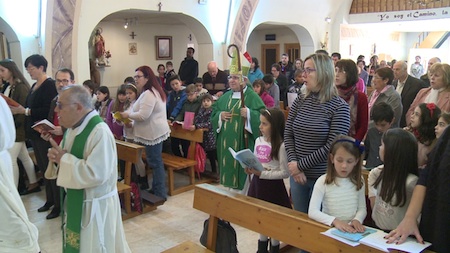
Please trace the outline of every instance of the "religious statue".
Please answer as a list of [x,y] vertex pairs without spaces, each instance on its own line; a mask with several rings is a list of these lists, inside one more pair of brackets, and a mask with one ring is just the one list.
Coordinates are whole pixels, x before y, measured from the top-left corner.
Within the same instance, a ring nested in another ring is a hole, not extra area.
[[98,28],[93,39],[94,55],[96,57],[96,61],[98,65],[106,65],[105,60],[105,42],[103,36],[101,35],[102,31],[102,29],[100,28]]

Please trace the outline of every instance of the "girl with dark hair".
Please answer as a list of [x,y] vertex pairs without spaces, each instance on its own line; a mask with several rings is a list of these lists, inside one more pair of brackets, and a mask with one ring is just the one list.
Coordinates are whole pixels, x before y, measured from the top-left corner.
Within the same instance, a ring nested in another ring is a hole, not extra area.
[[165,78],[165,74],[166,70],[164,65],[163,64],[159,64],[157,68],[159,83],[162,87],[166,87]]
[[436,138],[439,138],[448,126],[449,126],[450,122],[450,113],[446,112],[442,112],[439,117],[437,125],[435,126],[435,130]]
[[254,81],[258,79],[262,79],[264,75],[260,68],[258,59],[254,57],[252,57],[252,62],[250,66],[250,70],[248,76],[249,81],[252,85]]
[[[133,105],[131,109],[121,113],[122,118],[129,118],[134,121],[134,141],[145,145],[147,163],[152,169],[153,176],[151,192],[157,196],[167,200],[167,193],[165,183],[165,172],[162,157],[162,151],[163,141],[167,139],[170,135],[170,129],[166,119],[166,96],[164,90],[159,84],[155,75],[151,68],[147,66],[142,66],[136,69],[135,74],[136,86],[140,94],[141,94]],[[149,179],[143,178],[145,181]]]
[[97,90],[96,92],[97,96],[97,101],[95,105],[95,110],[98,111],[99,114],[101,118],[105,121],[106,121],[107,111],[108,108],[110,103],[112,102],[112,99],[110,97],[110,93],[108,87],[104,86],[100,86]]
[[372,208],[372,218],[378,228],[385,230],[391,230],[396,228],[403,218],[405,214],[411,199],[412,193],[418,179],[417,146],[417,142],[413,135],[407,131],[399,128],[389,130],[383,135],[379,153],[380,158],[385,164],[371,170],[368,178],[370,203]]
[[436,142],[436,136],[434,128],[437,124],[441,110],[433,103],[421,103],[415,108],[413,113],[410,118],[410,125],[404,129],[412,132],[416,138],[418,142],[418,166],[421,168],[425,167],[428,159],[428,155],[433,148]]
[[[248,196],[254,197],[272,203],[285,207],[291,208],[291,204],[285,187],[283,179],[289,177],[289,171],[287,165],[287,157],[283,139],[284,135],[285,122],[284,113],[278,108],[266,109],[261,110],[260,121],[261,122],[259,128],[262,136],[256,139],[254,151],[255,155],[262,164],[265,169],[264,171],[259,171],[253,168],[244,168],[247,174],[253,175],[249,189]],[[268,236],[260,234],[260,238],[258,241],[258,252],[267,253],[268,243]],[[271,237],[271,247],[270,252],[279,252],[279,241]]]
[[335,83],[339,96],[349,104],[350,110],[350,129],[348,135],[358,140],[362,141],[368,129],[368,102],[366,94],[358,90],[356,85],[359,81],[357,65],[352,60],[348,59],[343,59],[336,62],[335,69],[336,76]]
[[265,91],[265,84],[263,80],[259,79],[258,79],[254,81],[252,85],[255,92],[259,95],[261,99],[264,103],[267,108],[273,108],[275,105],[274,99]]
[[126,105],[128,103],[126,95],[126,86],[127,85],[123,84],[118,87],[116,98],[116,99],[112,101],[108,107],[108,109],[106,115],[106,122],[111,130],[115,138],[115,139],[122,140],[123,138],[123,123],[119,122],[118,122],[114,119],[113,114],[117,112],[123,112]]
[[[14,145],[8,150],[12,158],[14,182],[17,188],[19,181],[19,169],[17,161],[18,157],[21,161],[27,174],[29,181],[29,186],[22,194],[37,192],[41,190],[37,180],[33,162],[29,155],[25,141],[25,115],[17,114],[13,116],[16,130],[16,135]],[[14,61],[8,59],[0,61],[0,75],[3,81],[7,82],[9,85],[5,91],[5,95],[11,98],[23,106],[25,106],[26,99],[30,89],[30,86],[25,78],[18,68]]]

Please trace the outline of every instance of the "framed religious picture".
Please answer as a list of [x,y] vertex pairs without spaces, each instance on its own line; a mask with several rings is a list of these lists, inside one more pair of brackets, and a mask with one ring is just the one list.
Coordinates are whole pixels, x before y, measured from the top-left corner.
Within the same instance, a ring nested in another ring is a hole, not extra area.
[[134,43],[129,43],[129,55],[137,55],[137,43],[136,43],[132,42]]
[[156,59],[159,60],[172,60],[172,37],[170,36],[155,36],[156,44]]

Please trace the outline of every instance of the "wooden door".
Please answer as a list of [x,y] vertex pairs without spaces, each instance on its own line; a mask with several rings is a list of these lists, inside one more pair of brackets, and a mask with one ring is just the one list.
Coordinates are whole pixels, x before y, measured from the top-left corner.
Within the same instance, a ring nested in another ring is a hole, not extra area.
[[300,58],[301,58],[300,49],[300,44],[298,43],[285,43],[284,45],[285,51],[288,55],[289,57],[289,61],[295,63],[295,59]]
[[266,74],[270,74],[271,72],[271,68],[272,64],[277,63],[280,56],[279,49],[280,48],[279,44],[262,44],[261,47],[262,51],[261,52],[262,57],[260,67],[262,71]]

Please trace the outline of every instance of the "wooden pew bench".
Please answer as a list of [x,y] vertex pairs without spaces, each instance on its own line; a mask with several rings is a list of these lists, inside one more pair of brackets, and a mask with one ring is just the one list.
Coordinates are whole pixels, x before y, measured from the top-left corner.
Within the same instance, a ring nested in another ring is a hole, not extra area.
[[231,223],[268,236],[279,240],[292,246],[306,250],[310,252],[344,252],[348,253],[375,252],[383,252],[362,244],[355,247],[350,246],[321,234],[320,233],[330,229],[325,225],[309,219],[306,214],[257,199],[232,192],[207,184],[200,184],[195,187],[194,196],[193,207],[210,215],[210,229],[208,232],[207,249],[214,251],[216,242],[218,219],[224,219]]
[[[168,172],[168,194],[171,196],[184,192],[188,191],[193,189],[195,185],[195,171],[194,167],[197,163],[195,159],[195,147],[197,143],[203,143],[203,133],[204,129],[198,129],[191,131],[184,129],[179,125],[173,125],[175,126],[170,126],[171,130],[171,137],[186,140],[190,142],[187,158],[180,157],[170,154],[166,153],[162,153],[162,157],[164,165]],[[186,170],[189,178],[189,184],[175,188],[175,184],[174,171]],[[145,152],[142,157],[145,161]]]
[[[123,220],[134,217],[141,214],[139,212],[131,210],[131,178],[132,164],[136,164],[142,156],[144,150],[144,146],[132,143],[116,140],[116,144],[118,159],[125,161],[125,168],[124,183],[118,182],[117,185],[118,193],[122,195],[124,199],[124,206],[126,214],[122,216]],[[145,213],[156,209],[158,205],[164,204],[164,200],[151,194],[141,191],[141,196],[143,200],[143,208],[142,212]]]

